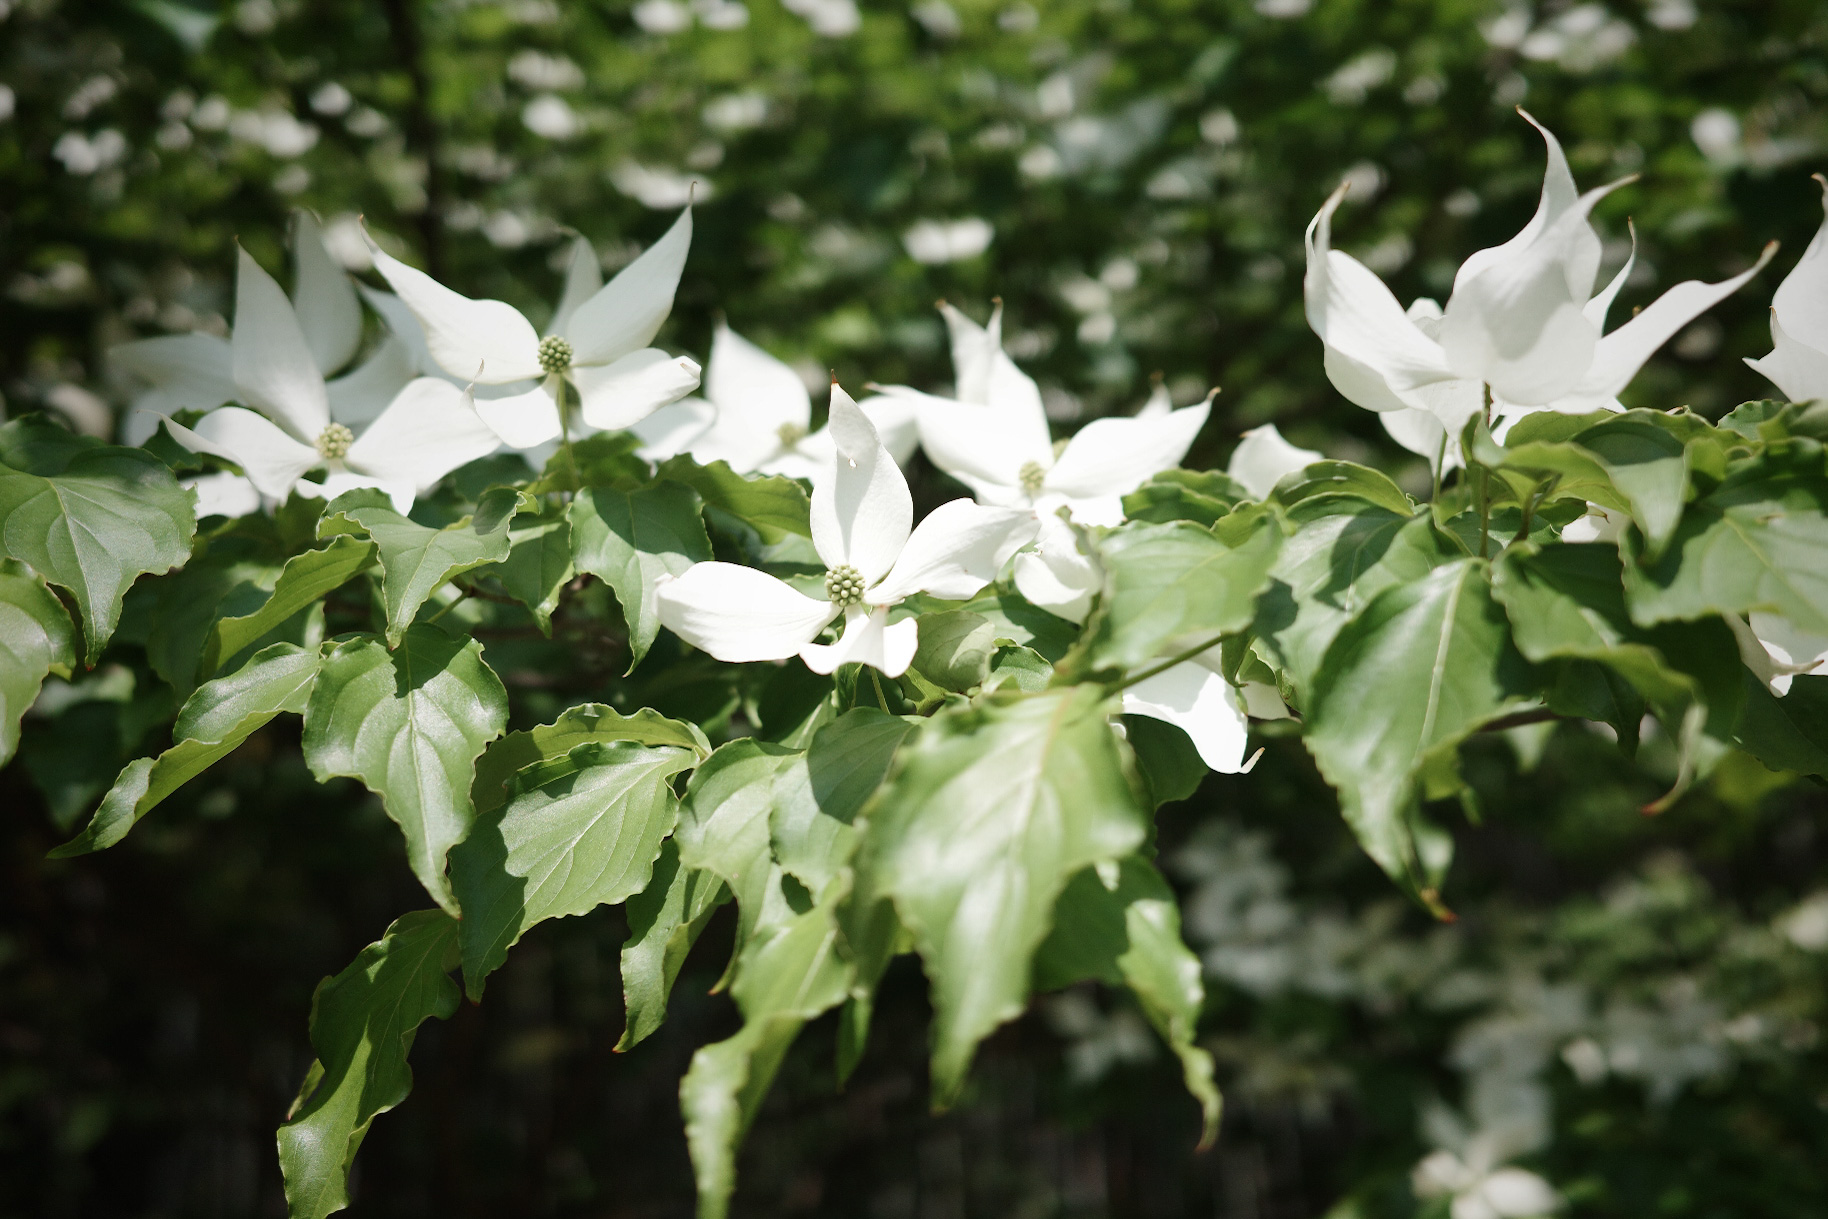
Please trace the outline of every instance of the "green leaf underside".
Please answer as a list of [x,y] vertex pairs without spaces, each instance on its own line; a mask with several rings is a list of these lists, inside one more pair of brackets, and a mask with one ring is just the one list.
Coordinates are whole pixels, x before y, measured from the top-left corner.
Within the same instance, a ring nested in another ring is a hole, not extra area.
[[446,853],[468,833],[473,815],[470,794],[475,759],[504,726],[508,710],[505,688],[483,660],[479,641],[455,639],[429,624],[410,627],[391,653],[377,637],[357,636],[329,648],[305,712],[303,752],[319,782],[334,776],[356,777],[381,798],[387,814],[403,829],[412,870],[440,906],[455,914],[458,906],[444,874]]
[[38,417],[29,417],[0,426],[0,556],[24,563],[50,583],[70,592],[80,611],[86,663],[93,666],[114,631],[125,592],[141,574],[165,572],[185,562],[195,530],[194,498],[156,457],[142,450],[110,446],[68,433]]
[[374,563],[377,548],[372,542],[349,536],[338,536],[323,548],[306,551],[287,560],[266,602],[253,612],[216,620],[203,645],[199,671],[204,676],[212,675],[227,661],[302,610],[338,588]]
[[1828,677],[1809,675],[1794,676],[1788,694],[1778,698],[1748,671],[1742,675],[1747,699],[1734,731],[1734,744],[1774,770],[1828,778]]
[[350,528],[344,520],[359,526],[375,542],[382,571],[382,597],[387,615],[387,639],[390,645],[397,645],[425,601],[452,578],[481,566],[507,559],[510,549],[509,528],[521,495],[514,488],[498,487],[485,491],[474,514],[439,530],[419,524],[397,512],[386,495],[367,489],[348,492],[331,502],[318,529],[320,537]]
[[564,757],[576,746],[591,742],[627,741],[657,747],[670,746],[692,750],[701,759],[712,751],[702,731],[696,725],[670,719],[646,707],[627,717],[603,704],[586,704],[570,707],[551,724],[509,733],[489,746],[476,765],[472,793],[473,806],[479,815],[499,807],[506,797],[507,784],[521,770],[538,762]]
[[565,757],[532,765],[515,776],[505,805],[479,818],[467,837],[451,851],[451,884],[463,914],[461,944],[466,991],[473,1000],[481,999],[485,980],[529,928],[547,919],[585,914],[601,905],[621,902],[647,887],[662,840],[674,829],[678,805],[667,780],[698,760],[693,749],[647,746],[628,741],[579,743]]
[[1131,783],[1108,721],[1109,709],[1095,690],[1081,687],[1013,700],[994,698],[977,707],[942,710],[907,746],[872,815],[864,866],[913,934],[930,980],[935,1013],[933,1082],[936,1105],[955,1101],[977,1043],[998,1025],[1020,1014],[1028,998],[1031,957],[1050,929],[1055,900],[1073,873],[1088,865],[1130,853],[1144,840],[1149,819]]
[[303,713],[320,665],[320,652],[277,643],[256,654],[237,671],[200,685],[185,702],[173,731],[174,745],[154,759],[140,757],[126,766],[83,831],[51,853],[56,857],[72,856],[110,847],[124,838],[134,825],[173,792],[227,755],[279,713]]
[[699,497],[689,488],[676,482],[663,482],[634,492],[593,487],[580,492],[569,509],[575,569],[602,579],[616,595],[629,629],[630,671],[643,658],[659,631],[657,591],[662,576],[678,576],[695,564],[713,557],[699,508]]
[[1337,633],[1321,664],[1307,707],[1306,742],[1323,775],[1339,792],[1342,812],[1368,853],[1393,878],[1424,894],[1438,886],[1443,861],[1432,858],[1439,845],[1418,842],[1420,774],[1431,762],[1450,765],[1456,745],[1481,725],[1535,701],[1532,674],[1510,639],[1506,618],[1491,594],[1483,562],[1463,558],[1435,569],[1417,581],[1385,589]]
[[313,1000],[310,1031],[320,1077],[292,1120],[278,1130],[279,1153],[291,1219],[317,1219],[348,1207],[348,1175],[355,1155],[374,1118],[405,1100],[413,1084],[408,1058],[418,1026],[427,1018],[447,1019],[456,1009],[460,991],[447,974],[457,966],[457,922],[440,910],[409,913],[395,921],[381,940],[365,948],[348,968],[321,983]]
[[9,761],[18,747],[21,716],[36,700],[45,678],[52,673],[68,678],[76,661],[74,628],[63,605],[41,579],[16,563],[0,561],[0,767]]
[[690,486],[704,503],[750,525],[765,543],[774,543],[790,535],[811,538],[810,502],[801,484],[783,476],[746,476],[735,473],[726,462],[718,461],[703,467],[682,454],[659,465],[656,477]]

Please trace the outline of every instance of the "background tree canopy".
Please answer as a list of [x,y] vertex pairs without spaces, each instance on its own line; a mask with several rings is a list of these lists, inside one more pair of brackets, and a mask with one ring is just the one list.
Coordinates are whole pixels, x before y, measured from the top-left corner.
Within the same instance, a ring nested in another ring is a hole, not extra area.
[[[1739,358],[1767,352],[1769,293],[1822,222],[1815,170],[1828,168],[1828,10],[1807,0],[1089,2],[674,0],[560,5],[549,0],[244,0],[226,5],[0,0],[0,388],[8,414],[46,408],[89,435],[143,437],[127,408],[138,387],[102,353],[130,337],[227,327],[236,243],[277,268],[294,208],[321,216],[333,255],[366,273],[362,233],[474,297],[500,297],[543,322],[577,233],[611,270],[626,263],[694,199],[697,231],[664,344],[704,356],[717,317],[820,380],[943,388],[952,374],[937,298],[981,318],[1001,298],[1008,352],[1036,376],[1057,427],[1135,409],[1159,372],[1177,404],[1223,389],[1187,467],[1218,466],[1242,430],[1273,420],[1295,443],[1390,470],[1413,493],[1430,472],[1329,385],[1302,309],[1303,229],[1335,184],[1353,183],[1334,236],[1408,299],[1446,296],[1460,260],[1517,232],[1536,204],[1543,150],[1518,105],[1559,133],[1582,185],[1640,174],[1598,207],[1608,274],[1639,244],[1621,315],[1680,280],[1737,274],[1769,239],[1784,243],[1774,268],[1680,333],[1630,385],[1625,404],[1717,416],[1770,390]],[[743,1153],[737,1215],[1445,1216],[1460,1178],[1523,1157],[1578,1215],[1800,1216],[1827,1204],[1828,835],[1820,786],[1736,753],[1660,816],[1640,815],[1677,777],[1670,740],[1647,737],[1632,767],[1588,725],[1533,723],[1482,734],[1464,755],[1479,819],[1457,827],[1448,925],[1401,898],[1340,822],[1335,797],[1291,734],[1249,775],[1187,773],[1160,814],[1160,851],[1208,983],[1200,1040],[1216,1057],[1228,1104],[1216,1148],[1195,1156],[1200,1114],[1130,1000],[1082,985],[992,1037],[956,1110],[927,1113],[927,988],[906,958],[885,977],[869,1056],[834,1095],[831,1016],[798,1041]],[[182,693],[117,665],[47,688],[0,783],[0,1212],[37,1215],[282,1213],[272,1136],[314,1055],[304,1025],[314,990],[423,897],[379,802],[354,779],[313,782],[292,720],[263,730],[108,854],[50,861],[128,760],[155,748]],[[676,1088],[693,1049],[737,1029],[735,1006],[712,990],[737,927],[726,909],[685,964],[665,1026],[619,1055],[625,914],[608,908],[534,928],[489,984],[490,999],[420,1031],[413,1102],[376,1125],[356,1166],[354,1214],[686,1214],[694,1191]],[[629,665],[617,639],[583,628],[491,646],[524,728],[609,688]],[[682,667],[638,687],[636,703],[703,724],[768,715]],[[924,507],[959,489],[921,459],[909,474]],[[128,597],[121,637],[149,639],[148,607]],[[1147,758],[1154,721],[1130,720],[1132,745]]]

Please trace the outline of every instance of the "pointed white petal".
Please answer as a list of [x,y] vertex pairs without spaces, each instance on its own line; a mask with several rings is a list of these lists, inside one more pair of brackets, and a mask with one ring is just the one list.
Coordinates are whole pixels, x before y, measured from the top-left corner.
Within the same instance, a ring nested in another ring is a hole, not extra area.
[[330,414],[333,419],[347,425],[359,425],[373,420],[416,375],[411,354],[404,343],[390,337],[382,342],[370,357],[349,374],[328,383],[326,387]]
[[1052,466],[1052,444],[1044,414],[967,404],[893,386],[887,393],[910,403],[915,411],[921,445],[934,464],[985,498],[1020,487],[1020,470],[1031,461],[1045,467]]
[[243,250],[239,250],[236,311],[230,347],[234,379],[246,404],[261,410],[299,441],[311,445],[329,422],[324,380],[309,350],[292,307],[276,282]]
[[259,494],[251,481],[245,477],[226,472],[183,478],[180,484],[196,493],[196,515],[199,520],[209,516],[221,516],[235,518],[252,514],[260,509],[261,502]]
[[1159,719],[1184,729],[1204,762],[1217,773],[1240,774],[1245,768],[1248,722],[1239,692],[1219,674],[1195,661],[1186,661],[1124,690],[1122,702],[1124,712]]
[[1602,333],[1612,304],[1628,280],[1634,268],[1637,248],[1634,224],[1628,219],[1627,223],[1631,246],[1627,260],[1609,283],[1587,303],[1582,314]]
[[697,563],[677,578],[661,581],[656,597],[660,622],[682,639],[719,660],[730,662],[777,660],[793,656],[813,640],[838,612],[830,603],[805,596],[773,576],[753,569],[719,562]]
[[1653,353],[1693,319],[1745,284],[1767,264],[1777,248],[1772,242],[1749,270],[1714,285],[1691,280],[1673,286],[1624,325],[1599,341],[1586,374],[1575,387],[1571,396],[1584,400],[1616,398]]
[[811,526],[816,550],[829,569],[847,564],[856,568],[868,586],[886,576],[908,540],[912,522],[912,503],[906,480],[891,455],[884,449],[872,424],[842,387],[832,386],[828,430],[835,445],[834,477],[816,483],[811,502]]
[[948,330],[955,378],[955,393],[959,401],[980,404],[988,404],[992,366],[1001,351],[1000,339],[1002,306],[999,300],[994,306],[989,325],[981,326],[948,302],[942,301],[938,306]]
[[482,384],[503,384],[543,376],[538,357],[539,336],[530,322],[513,306],[498,300],[472,300],[441,285],[427,274],[410,267],[373,247],[374,264],[423,328],[429,356],[445,374]]
[[559,439],[563,433],[554,393],[557,378],[549,378],[551,385],[543,382],[524,392],[500,398],[476,398],[475,412],[505,445],[513,449],[528,450]]
[[1172,400],[1164,382],[1158,379],[1153,386],[1150,396],[1138,411],[1135,417],[1140,419],[1157,418],[1165,416],[1173,410]]
[[388,495],[395,511],[403,515],[409,514],[416,500],[417,489],[411,482],[389,481],[348,470],[337,470],[329,473],[320,483],[302,479],[296,486],[297,493],[311,497],[331,500],[348,491],[365,488],[377,489]]
[[[1227,472],[1258,499],[1266,499],[1282,477],[1323,459],[1322,453],[1293,445],[1283,438],[1273,423],[1244,432],[1228,463]],[[1379,416],[1386,424],[1407,412],[1397,412]],[[1432,423],[1433,418],[1422,412]]]
[[1073,622],[1083,622],[1094,597],[1101,587],[1101,575],[1094,560],[1080,552],[1075,533],[1062,519],[1052,513],[1040,515],[1037,550],[1015,556],[1014,578],[1017,589],[1030,603]]
[[675,403],[660,408],[628,429],[640,443],[637,453],[645,460],[659,462],[692,449],[695,442],[711,427],[717,412],[709,401],[696,397],[687,397]]
[[1504,1168],[1492,1173],[1478,1187],[1477,1193],[1492,1215],[1502,1219],[1527,1219],[1550,1214],[1560,1208],[1561,1198],[1546,1180],[1534,1173],[1515,1168]]
[[1828,638],[1797,629],[1783,616],[1755,611],[1748,616],[1748,627],[1772,663],[1773,671],[1768,683],[1772,693],[1782,697],[1789,692],[1793,675],[1820,672],[1828,662]]
[[564,335],[571,318],[582,304],[600,291],[603,285],[601,264],[591,243],[581,235],[574,239],[568,263],[563,292],[547,329],[549,335]]
[[591,427],[606,430],[626,428],[698,388],[701,367],[689,357],[671,355],[656,348],[640,348],[606,365],[574,365],[571,377],[579,392],[582,420]]
[[1828,176],[1817,174],[1817,179],[1823,186],[1825,219],[1799,261],[1778,287],[1773,298],[1773,309],[1785,329],[1802,338],[1819,350],[1828,348]]
[[1443,472],[1459,467],[1458,445],[1450,442],[1443,447],[1443,441],[1448,439],[1448,431],[1437,416],[1425,410],[1413,409],[1404,411],[1385,413],[1378,417],[1387,434],[1406,450],[1428,460],[1431,469],[1445,457]]
[[[420,375],[452,377],[451,373],[441,367],[431,356],[423,326],[401,298],[390,292],[384,292],[371,288],[365,284],[358,284],[364,298],[375,311],[380,314],[392,336],[407,348],[415,371]],[[469,378],[458,378],[463,383],[469,383]]]
[[426,490],[452,470],[494,452],[501,444],[496,432],[479,417],[467,392],[438,377],[413,379],[352,444],[344,461],[349,469],[388,484],[409,484],[418,490]]
[[261,494],[276,500],[284,500],[303,473],[324,461],[315,448],[300,443],[263,416],[240,407],[225,407],[205,415],[192,430],[167,419],[165,425],[174,438],[193,451],[215,455],[239,464]]
[[326,376],[344,366],[354,356],[361,339],[363,318],[353,283],[342,267],[330,256],[323,243],[322,231],[314,215],[302,210],[295,214],[293,245],[295,288],[292,299],[302,333],[320,372]]
[[1438,301],[1425,297],[1417,297],[1404,313],[1428,338],[1438,341],[1440,328],[1444,318],[1444,311]]
[[108,349],[107,358],[114,366],[150,383],[162,396],[161,400],[172,410],[184,409],[206,411],[235,399],[239,394],[233,379],[231,344],[217,336],[197,333],[157,337],[120,344]]
[[1090,422],[1071,439],[1043,480],[1044,490],[1074,499],[1127,495],[1154,474],[1180,462],[1209,415],[1210,403],[1200,403],[1155,419],[1108,417]]
[[1033,539],[1040,525],[1033,510],[985,507],[963,498],[939,506],[913,530],[892,569],[881,583],[865,592],[866,601],[888,606],[920,590],[946,600],[962,600],[973,596],[994,580],[1012,554]]
[[1604,543],[1617,544],[1627,518],[1622,514],[1616,516],[1604,509],[1590,504],[1587,514],[1571,522],[1562,529],[1560,536],[1562,541],[1569,543]]
[[575,361],[584,364],[607,364],[649,345],[670,312],[692,237],[692,215],[688,206],[662,238],[622,270],[609,283],[573,312],[563,333],[573,346]]
[[705,441],[707,447],[726,451],[733,469],[750,470],[781,448],[783,429],[790,429],[803,436],[811,425],[811,401],[804,382],[793,368],[720,323],[715,332],[705,375],[705,394],[717,407],[717,419]]
[[918,645],[918,626],[915,619],[909,618],[893,624],[888,624],[888,610],[880,607],[872,612],[858,606],[846,611],[844,630],[839,640],[833,645],[808,644],[800,649],[800,655],[807,667],[816,673],[829,674],[847,662],[869,665],[889,677],[900,677],[910,665]]
[[905,464],[912,456],[918,444],[918,424],[913,404],[897,396],[881,394],[859,401],[858,406],[875,427],[882,443],[898,464]]
[[[1522,230],[1507,242],[1475,253],[1464,262],[1456,274],[1454,289],[1458,290],[1462,282],[1481,273],[1489,267],[1525,249],[1538,239],[1569,210],[1577,206],[1580,196],[1558,139],[1527,112],[1520,109],[1518,113],[1538,131],[1545,141],[1547,155],[1544,180],[1537,211]],[[1581,291],[1590,291],[1592,278],[1590,274]],[[1596,266],[1598,254],[1596,238],[1593,252]]]
[[1779,323],[1775,309],[1770,320],[1775,350],[1761,359],[1747,359],[1746,363],[1777,386],[1792,403],[1828,399],[1828,352],[1809,345],[1791,336]]

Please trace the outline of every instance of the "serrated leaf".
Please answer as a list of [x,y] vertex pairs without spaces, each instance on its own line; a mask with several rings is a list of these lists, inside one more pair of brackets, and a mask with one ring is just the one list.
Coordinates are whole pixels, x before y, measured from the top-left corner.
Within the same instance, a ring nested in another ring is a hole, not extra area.
[[1507,619],[1491,594],[1485,563],[1463,558],[1435,569],[1420,579],[1385,589],[1339,631],[1321,664],[1306,706],[1306,742],[1322,773],[1339,793],[1343,813],[1367,852],[1390,875],[1429,901],[1439,882],[1438,867],[1417,844],[1416,819],[1422,773],[1432,762],[1450,767],[1457,744],[1481,725],[1535,701],[1534,676],[1510,639]]
[[656,477],[684,484],[696,492],[705,504],[750,525],[765,543],[774,543],[789,535],[811,538],[809,497],[799,483],[783,476],[746,476],[735,473],[724,460],[702,467],[688,456],[680,455],[661,463]]
[[377,549],[372,542],[349,536],[338,536],[327,546],[295,555],[284,564],[266,602],[250,613],[216,619],[204,642],[198,671],[204,676],[215,674],[221,665],[313,603],[318,601],[373,564]]
[[1225,633],[1245,629],[1253,619],[1257,595],[1265,589],[1283,537],[1272,512],[1251,508],[1251,520],[1239,521],[1238,536],[1228,543],[1212,531],[1187,523],[1125,525],[1099,542],[1099,559],[1105,574],[1104,589],[1079,648],[1064,664],[1089,670],[1133,668]]
[[963,609],[920,615],[917,623],[918,643],[912,667],[925,679],[944,690],[963,692],[982,685],[987,678],[999,635],[998,625],[982,615]]
[[1272,495],[1273,499],[1289,507],[1313,499],[1342,498],[1364,502],[1407,517],[1416,511],[1416,504],[1390,478],[1379,471],[1351,462],[1335,460],[1325,460],[1310,464],[1297,474],[1280,482]]
[[996,1026],[1020,1014],[1028,999],[1031,958],[1051,927],[1055,899],[1073,874],[1088,865],[1132,853],[1148,833],[1148,815],[1131,783],[1108,719],[1111,709],[1094,688],[1074,687],[1021,698],[994,697],[975,707],[943,710],[902,750],[896,771],[877,799],[860,868],[872,874],[863,882],[892,897],[903,924],[911,931],[929,977],[935,1018],[932,1079],[937,1105],[956,1100],[977,1043]]
[[1123,499],[1124,514],[1129,520],[1162,523],[1183,520],[1210,527],[1240,503],[1254,499],[1248,490],[1225,472],[1170,469],[1158,473]]
[[1172,890],[1151,862],[1132,856],[1121,861],[1113,886],[1093,868],[1082,870],[1066,886],[1056,904],[1053,929],[1035,959],[1035,985],[1038,990],[1057,990],[1087,978],[1130,988],[1152,1024],[1181,1061],[1185,1085],[1202,1108],[1202,1148],[1216,1138],[1222,1103],[1214,1078],[1212,1056],[1196,1044],[1199,1017],[1204,1001],[1201,962],[1182,940],[1179,908]]
[[1819,449],[1812,455],[1772,450],[1737,465],[1717,488],[1687,508],[1667,548],[1654,561],[1643,554],[1630,534],[1623,540],[1630,562],[1625,575],[1627,598],[1633,619],[1641,624],[1759,610],[1781,614],[1803,631],[1828,635],[1828,477],[1824,477]]
[[784,917],[785,907],[770,849],[773,785],[778,775],[798,758],[801,752],[744,737],[720,747],[695,770],[683,799],[676,837],[682,867],[709,871],[727,883],[740,908],[736,948],[738,955],[763,920]]
[[[209,675],[199,675],[201,653],[218,617],[253,613],[268,600],[283,568],[266,548],[246,538],[232,536],[208,541],[181,571],[151,583],[142,593],[135,589],[134,597],[145,595],[151,604],[145,646],[151,668],[180,694],[187,694]],[[297,629],[300,638],[266,638],[266,642],[305,643],[304,614],[274,634]]]
[[512,732],[490,745],[476,765],[471,797],[478,815],[499,807],[506,798],[506,786],[517,772],[538,762],[564,757],[575,747],[584,743],[626,741],[657,747],[676,747],[692,750],[700,760],[712,753],[708,740],[696,725],[667,718],[646,707],[627,717],[607,705],[590,703],[570,707],[551,724]]
[[36,700],[45,677],[53,673],[68,678],[75,662],[75,630],[63,605],[40,578],[20,565],[0,560],[0,767],[9,762],[18,746],[21,717]]
[[374,636],[357,636],[329,648],[305,712],[303,745],[306,761],[319,782],[334,776],[355,777],[380,796],[386,813],[402,828],[412,869],[438,904],[454,914],[459,910],[444,873],[447,851],[468,833],[474,816],[470,793],[475,762],[488,741],[501,734],[507,715],[506,689],[484,661],[479,641],[456,639],[430,624],[409,627],[398,648],[390,651]]
[[670,838],[663,843],[648,887],[628,901],[626,909],[631,935],[621,950],[620,962],[625,998],[626,1026],[615,1050],[624,1052],[659,1028],[664,1020],[671,988],[685,959],[713,913],[732,896],[722,878],[708,871],[681,866],[677,843]]
[[123,770],[82,833],[52,852],[52,857],[68,857],[110,847],[125,837],[135,824],[172,793],[238,747],[250,735],[280,713],[303,713],[320,665],[320,652],[278,643],[260,651],[235,672],[200,685],[185,702],[173,730],[174,744],[155,759],[137,758]]
[[1597,456],[1604,464],[1611,481],[1628,501],[1633,518],[1646,539],[1646,554],[1658,555],[1669,541],[1682,514],[1689,478],[1689,448],[1681,439],[1640,411],[1606,421],[1579,434],[1578,445]]
[[140,575],[168,571],[185,563],[195,531],[194,500],[159,459],[142,450],[112,446],[68,433],[36,416],[0,425],[0,556],[24,563],[51,584],[69,590],[81,614],[86,664],[93,666],[113,632],[126,591]]
[[667,780],[697,761],[694,750],[615,741],[578,744],[562,758],[532,765],[516,775],[502,808],[479,817],[467,837],[450,851],[451,886],[463,911],[461,946],[466,993],[480,1001],[486,979],[530,927],[548,919],[585,914],[601,905],[621,902],[647,887],[660,845],[677,820],[677,802]]
[[494,574],[508,594],[528,607],[543,633],[550,635],[550,619],[565,586],[574,573],[570,525],[564,516],[556,513],[523,513],[510,525],[510,553],[498,566]]
[[357,527],[375,541],[382,570],[382,596],[387,615],[386,637],[390,645],[398,644],[426,599],[457,575],[507,558],[510,548],[509,527],[522,494],[513,488],[499,487],[485,491],[474,513],[440,530],[421,525],[396,511],[385,494],[367,488],[339,495],[326,509],[318,534],[325,537]]
[[713,557],[694,491],[676,482],[663,482],[633,491],[592,488],[581,491],[568,509],[576,570],[599,577],[614,591],[629,628],[630,672],[641,661],[659,631],[657,591],[660,577],[681,574],[695,564]]
[[813,893],[821,892],[848,862],[856,840],[855,818],[886,777],[900,744],[914,728],[909,722],[873,708],[859,706],[816,731],[805,754],[789,762],[774,778],[770,833],[774,859]]
[[447,1019],[456,1010],[460,991],[447,974],[457,966],[457,922],[440,910],[409,913],[394,922],[382,939],[364,949],[346,969],[321,983],[313,999],[310,1030],[318,1082],[297,1108],[297,1116],[278,1130],[278,1144],[290,1219],[319,1219],[349,1206],[348,1177],[355,1155],[374,1118],[405,1100],[413,1084],[408,1058],[419,1025],[429,1018]]

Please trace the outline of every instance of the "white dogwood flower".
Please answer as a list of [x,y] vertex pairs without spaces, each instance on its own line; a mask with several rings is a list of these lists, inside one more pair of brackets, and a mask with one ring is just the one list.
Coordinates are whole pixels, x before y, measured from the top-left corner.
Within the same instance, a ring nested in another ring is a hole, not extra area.
[[1482,1145],[1476,1141],[1464,1159],[1449,1150],[1437,1150],[1422,1160],[1412,1172],[1412,1187],[1419,1197],[1451,1196],[1448,1213],[1452,1219],[1539,1219],[1552,1213],[1560,1207],[1560,1199],[1553,1187],[1537,1174],[1522,1169],[1493,1167]]
[[[1253,764],[1246,758],[1248,722],[1252,707],[1246,692],[1223,677],[1218,647],[1127,687],[1122,694],[1122,709],[1127,714],[1142,715],[1173,724],[1186,732],[1202,760],[1213,771],[1229,774],[1244,773]],[[1287,717],[1279,697],[1269,687],[1260,687],[1253,697],[1267,718]]]
[[[866,663],[892,678],[906,671],[917,647],[918,627],[913,619],[889,622],[889,609],[917,591],[952,600],[972,597],[993,579],[1011,554],[1033,536],[1034,519],[1028,511],[983,507],[963,498],[942,505],[912,529],[912,501],[905,478],[871,423],[847,393],[833,385],[829,427],[834,444],[834,471],[816,482],[810,510],[814,547],[827,569],[822,597],[807,596],[771,574],[723,562],[699,563],[659,587],[660,621],[685,641],[726,662],[777,660],[798,654],[812,671],[829,674],[846,662]],[[843,633],[834,645],[813,642],[841,614]]]
[[1761,359],[1745,361],[1774,384],[1794,403],[1828,398],[1828,176],[1814,175],[1824,188],[1825,220],[1797,264],[1777,288],[1771,305],[1771,330],[1775,350]]
[[[1497,412],[1513,416],[1542,408],[1572,413],[1619,408],[1617,396],[1651,355],[1696,316],[1747,282],[1775,252],[1769,245],[1750,270],[1714,285],[1689,280],[1673,287],[1625,324],[1605,334],[1606,314],[1630,271],[1630,263],[1598,294],[1592,293],[1600,258],[1600,242],[1588,219],[1592,207],[1621,181],[1580,195],[1556,137],[1523,113],[1545,138],[1549,157],[1539,207],[1529,224],[1508,243],[1475,253],[1461,266],[1445,309],[1421,301],[1407,314],[1375,274],[1353,257],[1331,248],[1329,224],[1347,188],[1334,191],[1308,228],[1304,293],[1309,324],[1324,343],[1327,376],[1348,401],[1378,412],[1422,411],[1455,438],[1468,419],[1483,408],[1487,388]],[[1412,416],[1392,431],[1406,445],[1426,447],[1429,438],[1413,435],[1425,421]]]
[[1267,499],[1282,478],[1324,459],[1321,453],[1296,446],[1287,441],[1273,423],[1244,431],[1227,467],[1227,473],[1257,499]]
[[[419,378],[409,381],[360,433],[333,415],[333,403],[295,309],[274,280],[243,250],[239,256],[235,321],[230,350],[235,399],[246,404],[212,410],[191,429],[165,419],[172,436],[193,450],[235,461],[264,498],[280,501],[293,492],[329,497],[356,487],[377,487],[387,492],[401,512],[409,509],[416,495],[457,467],[492,452],[500,442],[470,407],[466,393],[443,379]],[[319,466],[328,472],[321,485],[303,477]]]
[[584,424],[597,429],[625,428],[697,388],[700,370],[695,361],[649,346],[670,311],[692,237],[691,211],[688,207],[663,237],[603,286],[595,257],[575,246],[566,288],[543,339],[524,315],[504,301],[469,299],[374,248],[374,264],[422,326],[430,358],[449,375],[484,385],[538,382],[523,393],[477,400],[476,410],[506,445],[523,450],[554,441],[564,433],[559,400],[567,384],[575,388]]
[[[113,346],[107,354],[116,368],[145,383],[122,426],[123,442],[137,445],[151,436],[160,417],[183,411],[208,411],[238,398],[230,340],[197,332],[139,340]],[[327,378],[348,364],[358,351],[364,320],[353,282],[326,250],[320,225],[308,211],[296,213],[291,243],[295,278],[291,301],[306,345],[319,372]],[[361,366],[326,386],[337,417],[347,422],[372,419],[413,376],[405,351],[392,341],[382,343]]]
[[[638,454],[655,462],[685,452],[702,465],[725,460],[736,473],[761,473],[816,480],[833,468],[834,448],[829,429],[810,430],[812,403],[805,382],[793,368],[719,322],[705,370],[705,398],[690,397],[660,409],[629,429],[643,442]],[[898,464],[912,456],[917,438],[912,407],[885,394],[858,403]]]

